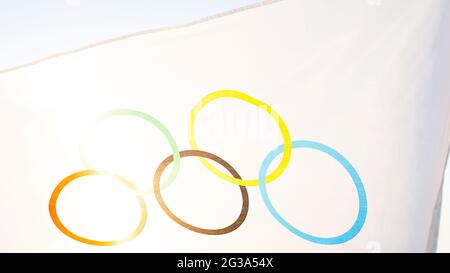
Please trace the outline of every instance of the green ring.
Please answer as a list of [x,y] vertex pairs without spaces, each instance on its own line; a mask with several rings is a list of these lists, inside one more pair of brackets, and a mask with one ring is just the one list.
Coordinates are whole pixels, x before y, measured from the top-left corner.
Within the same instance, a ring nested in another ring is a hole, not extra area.
[[94,128],[101,122],[109,118],[122,115],[129,116],[137,117],[149,122],[160,130],[169,143],[171,147],[173,153],[174,161],[173,167],[169,177],[161,184],[161,189],[164,189],[171,185],[175,179],[179,171],[180,167],[180,158],[179,149],[174,139],[169,131],[160,121],[146,113],[139,111],[131,109],[117,109],[102,114],[97,117],[88,127],[85,131],[82,136],[80,148],[80,154],[81,160],[85,167],[90,168],[90,164],[88,162],[85,151],[85,146],[89,132]]

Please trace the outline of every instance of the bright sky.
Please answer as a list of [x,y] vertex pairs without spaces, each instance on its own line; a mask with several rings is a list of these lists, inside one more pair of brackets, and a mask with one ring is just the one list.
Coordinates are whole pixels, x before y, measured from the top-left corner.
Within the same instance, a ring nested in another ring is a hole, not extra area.
[[166,0],[162,1],[122,0],[17,0],[12,1],[0,0],[0,70],[38,58],[52,53],[74,48],[94,42],[141,30],[187,22],[214,14],[255,3],[262,2],[261,0]]

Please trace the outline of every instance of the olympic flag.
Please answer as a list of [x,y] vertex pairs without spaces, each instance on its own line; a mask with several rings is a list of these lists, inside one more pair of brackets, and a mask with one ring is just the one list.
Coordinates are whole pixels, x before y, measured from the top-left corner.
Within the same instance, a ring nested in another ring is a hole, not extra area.
[[173,251],[221,251],[360,252],[431,251],[435,249],[443,174],[450,143],[450,3],[444,0],[421,1],[417,0],[379,1],[284,0],[272,1],[178,26],[141,32],[61,53],[0,72],[0,167],[0,251],[135,251],[150,252]]

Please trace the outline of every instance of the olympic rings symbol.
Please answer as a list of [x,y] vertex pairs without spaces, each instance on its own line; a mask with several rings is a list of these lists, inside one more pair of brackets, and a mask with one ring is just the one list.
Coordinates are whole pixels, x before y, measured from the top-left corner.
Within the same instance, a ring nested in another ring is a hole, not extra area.
[[[310,242],[325,245],[331,245],[342,244],[351,240],[360,232],[364,225],[367,215],[367,199],[365,189],[359,174],[350,162],[342,155],[332,148],[318,142],[302,140],[292,141],[288,128],[278,113],[269,105],[242,92],[230,90],[221,90],[206,95],[192,110],[189,122],[189,139],[192,150],[180,151],[170,132],[159,120],[145,113],[129,109],[120,109],[107,112],[95,119],[89,127],[91,129],[110,117],[122,115],[130,116],[142,119],[159,129],[170,145],[173,154],[161,162],[154,175],[153,192],[159,205],[166,215],[182,227],[197,233],[208,235],[222,235],[230,233],[237,229],[244,223],[249,211],[249,198],[246,186],[258,186],[265,205],[274,218],[289,231],[295,235]],[[107,171],[89,169],[72,174],[62,180],[52,192],[49,203],[49,213],[54,224],[63,234],[75,240],[86,244],[98,246],[111,246],[125,243],[138,237],[145,227],[147,219],[147,209],[143,194],[129,181],[120,175]],[[340,163],[348,173],[352,179],[358,195],[359,206],[357,218],[351,228],[343,234],[335,237],[320,237],[305,233],[288,223],[278,212],[273,205],[267,192],[267,184],[276,180],[286,169],[290,161],[292,150],[303,148],[316,150],[328,155]],[[250,179],[243,179],[229,163],[220,157],[211,153],[200,150],[195,138],[195,119],[204,106],[211,102],[221,98],[234,98],[248,103],[264,110],[277,122],[284,143],[269,153],[261,165],[258,178]],[[86,238],[78,235],[69,230],[61,221],[58,215],[56,207],[59,196],[62,190],[69,184],[84,176],[110,176],[134,192],[141,209],[141,215],[138,225],[132,233],[121,239],[110,241],[100,241]],[[171,185],[175,180],[180,168],[181,160],[185,157],[198,157],[201,163],[211,172],[221,179],[239,186],[242,197],[242,208],[239,217],[230,225],[221,229],[206,229],[194,226],[180,219],[168,207],[161,196],[161,190]],[[82,162],[89,168],[89,161],[84,147],[88,134],[83,134],[80,152]],[[173,167],[169,176],[164,182],[160,183],[161,177],[164,171],[173,162]],[[281,159],[279,164],[272,173],[267,174],[270,165],[281,154]],[[214,166],[207,160],[211,160],[223,166],[230,174],[225,174]]]

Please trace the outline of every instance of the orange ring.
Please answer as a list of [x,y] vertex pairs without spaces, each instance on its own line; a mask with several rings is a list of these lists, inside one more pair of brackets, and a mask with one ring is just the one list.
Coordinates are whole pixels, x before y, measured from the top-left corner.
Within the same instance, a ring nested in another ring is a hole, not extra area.
[[[85,170],[73,174],[62,180],[54,190],[49,201],[49,210],[52,221],[61,232],[67,236],[73,239],[86,244],[100,246],[112,246],[124,243],[133,240],[141,233],[145,226],[147,219],[147,211],[145,201],[142,195],[133,184],[124,178],[115,174],[94,170]],[[114,178],[132,190],[136,192],[136,198],[137,198],[141,208],[141,217],[137,228],[128,236],[122,239],[110,241],[99,241],[90,239],[77,235],[64,226],[58,216],[56,209],[56,204],[61,191],[70,183],[78,178],[92,175],[106,175]]]

